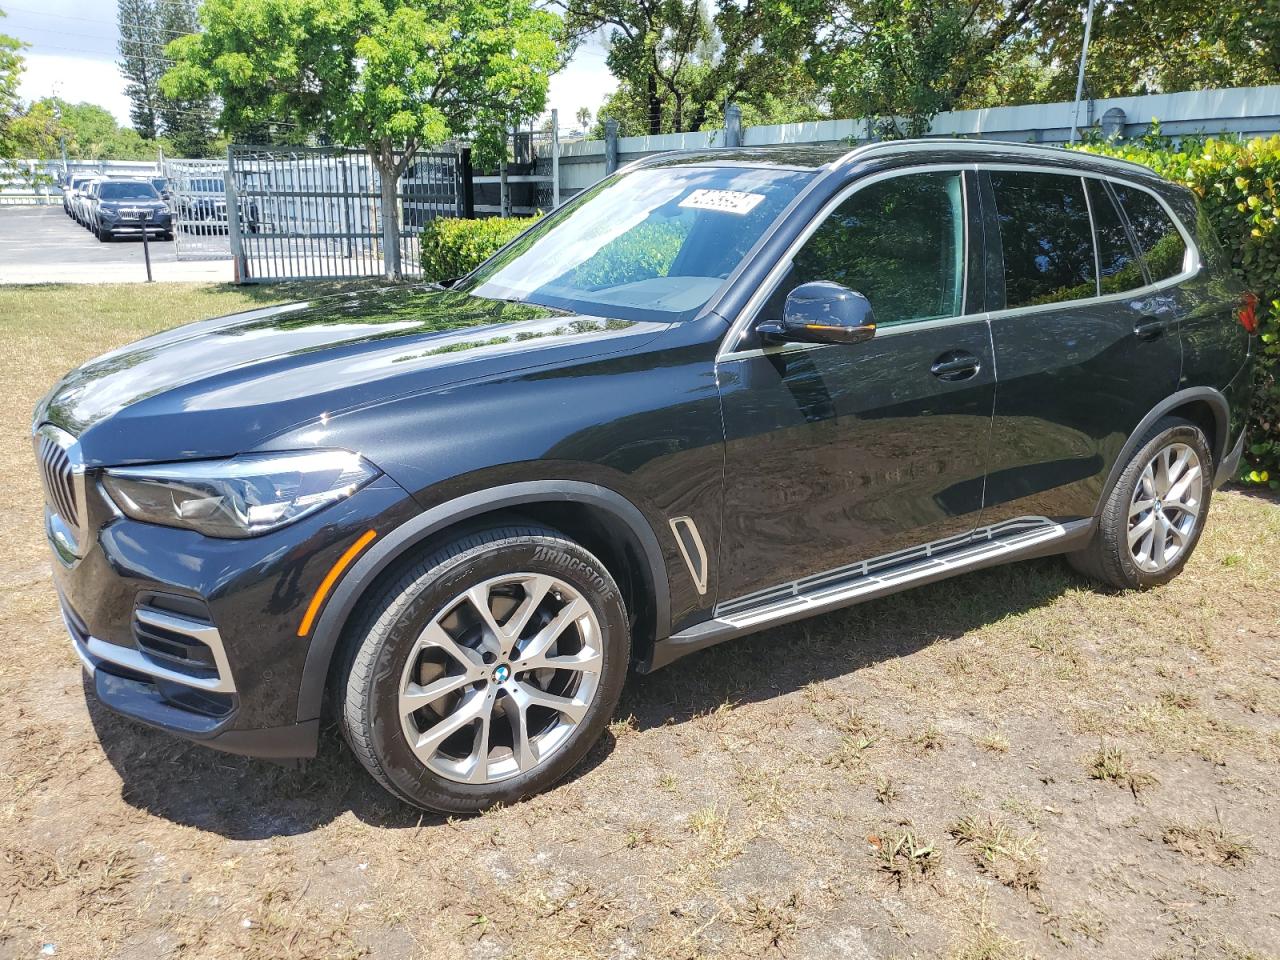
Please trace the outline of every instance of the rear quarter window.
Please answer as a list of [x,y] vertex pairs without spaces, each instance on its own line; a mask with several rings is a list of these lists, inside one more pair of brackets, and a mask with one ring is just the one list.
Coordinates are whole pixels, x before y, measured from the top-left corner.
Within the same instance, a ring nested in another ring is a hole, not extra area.
[[1155,196],[1142,189],[1123,183],[1113,183],[1113,189],[1126,215],[1152,281],[1159,282],[1179,275],[1184,269],[1187,250],[1185,241],[1166,210]]

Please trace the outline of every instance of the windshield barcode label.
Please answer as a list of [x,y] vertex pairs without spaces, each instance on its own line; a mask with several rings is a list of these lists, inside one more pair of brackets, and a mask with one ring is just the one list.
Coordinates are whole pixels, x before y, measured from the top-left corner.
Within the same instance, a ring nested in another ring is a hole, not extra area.
[[764,198],[763,194],[727,190],[709,189],[697,189],[677,204],[683,208],[705,209],[741,215],[745,215],[755,208]]

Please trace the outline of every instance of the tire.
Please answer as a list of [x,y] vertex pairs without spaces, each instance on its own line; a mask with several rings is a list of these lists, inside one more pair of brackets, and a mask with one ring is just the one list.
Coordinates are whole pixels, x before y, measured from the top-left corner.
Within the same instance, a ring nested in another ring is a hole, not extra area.
[[170,242],[175,239],[173,231],[171,230],[164,232],[161,236],[162,241]]
[[[384,788],[410,804],[442,814],[467,813],[517,801],[553,786],[581,761],[606,727],[620,694],[630,660],[630,629],[619,589],[604,565],[581,546],[548,527],[516,525],[480,531],[458,539],[419,562],[378,593],[346,637],[346,660],[335,673],[334,699],[346,741],[362,764]],[[472,596],[484,597],[492,615],[487,628]],[[516,631],[510,654],[502,654],[504,639],[495,629]],[[557,636],[540,658],[535,639]],[[425,705],[402,708],[401,693],[420,694],[405,703]],[[433,688],[442,692],[430,700],[419,692]],[[568,667],[520,667],[552,662]]]
[[100,227],[96,230],[96,234],[99,241],[105,243],[109,243],[113,241],[114,237],[110,230]]
[[1148,430],[1105,500],[1094,536],[1087,548],[1067,556],[1073,567],[1092,579],[1122,589],[1144,589],[1168,583],[1181,572],[1197,545],[1209,512],[1215,463],[1204,434],[1197,425],[1178,417],[1164,417]]

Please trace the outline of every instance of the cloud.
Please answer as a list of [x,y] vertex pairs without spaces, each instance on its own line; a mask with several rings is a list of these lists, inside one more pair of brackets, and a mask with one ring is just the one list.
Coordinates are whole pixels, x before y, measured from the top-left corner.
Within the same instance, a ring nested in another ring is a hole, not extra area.
[[27,51],[24,55],[26,68],[21,79],[20,96],[27,100],[56,95],[69,102],[90,102],[106,108],[122,123],[128,124],[129,102],[124,93],[125,84],[116,65],[110,61]]

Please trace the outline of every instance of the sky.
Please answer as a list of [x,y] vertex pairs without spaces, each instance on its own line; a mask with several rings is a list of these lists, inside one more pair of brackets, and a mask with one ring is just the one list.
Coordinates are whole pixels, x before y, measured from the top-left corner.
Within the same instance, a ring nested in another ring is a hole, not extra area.
[[[7,15],[0,19],[0,31],[31,44],[22,54],[27,62],[19,94],[27,101],[54,94],[70,102],[88,101],[109,109],[122,124],[128,124],[129,101],[124,93],[124,82],[116,65],[117,55],[116,0],[0,0],[0,9]],[[594,41],[581,48],[567,68],[551,80],[548,108],[558,108],[562,130],[572,129],[577,110],[584,105],[594,114],[616,84],[605,65],[605,49]]]

